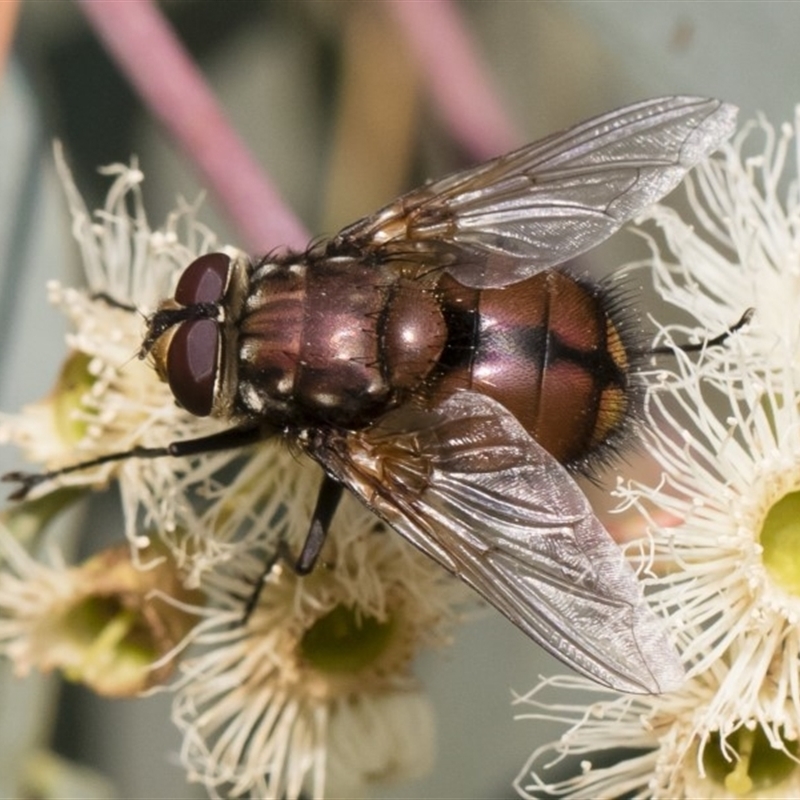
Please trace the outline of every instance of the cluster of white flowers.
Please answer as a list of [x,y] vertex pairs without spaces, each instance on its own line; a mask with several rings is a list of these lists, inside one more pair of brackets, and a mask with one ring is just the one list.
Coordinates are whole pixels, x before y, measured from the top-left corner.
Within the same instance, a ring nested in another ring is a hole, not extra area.
[[[576,798],[797,797],[800,791],[800,364],[800,180],[785,169],[800,140],[800,108],[795,123],[776,132],[764,119],[747,125],[720,155],[698,168],[686,182],[691,218],[658,204],[641,221],[652,225],[650,266],[663,299],[695,317],[693,326],[671,326],[660,331],[665,342],[703,339],[735,323],[749,307],[754,310],[752,323],[718,347],[694,355],[675,349],[673,370],[661,357],[648,390],[646,443],[663,476],[656,486],[622,482],[616,491],[626,507],[639,509],[654,538],[648,582],[653,602],[670,620],[689,675],[681,691],[658,697],[610,697],[580,678],[551,679],[518,700],[522,717],[555,719],[569,726],[565,735],[534,753],[516,781],[521,795]],[[554,704],[549,694],[557,689],[586,697],[586,703]]]
[[[90,491],[116,480],[121,490],[130,547],[102,553],[79,567],[40,565],[0,527],[0,649],[21,673],[56,668],[106,694],[129,695],[163,684],[176,667],[174,719],[185,735],[182,755],[190,778],[204,783],[214,795],[289,798],[335,794],[354,796],[371,783],[420,775],[429,768],[435,751],[433,715],[424,693],[413,677],[412,662],[421,648],[446,645],[469,591],[349,498],[341,502],[317,571],[301,580],[281,561],[264,577],[264,565],[281,541],[297,552],[308,529],[320,471],[278,443],[266,442],[245,452],[218,452],[198,458],[122,459],[75,471],[35,487],[21,509],[45,520],[64,503],[41,503],[54,493]],[[195,220],[195,207],[183,204],[159,230],[150,229],[139,192],[143,176],[135,165],[109,168],[114,179],[104,209],[90,215],[57,153],[87,277],[86,291],[51,285],[50,296],[72,322],[67,361],[52,396],[13,415],[0,415],[0,440],[14,442],[45,471],[123,451],[208,435],[222,424],[193,416],[177,407],[167,386],[137,358],[146,316],[171,292],[180,273],[195,257],[216,247],[212,234]],[[261,578],[266,581],[246,622],[243,612]]]

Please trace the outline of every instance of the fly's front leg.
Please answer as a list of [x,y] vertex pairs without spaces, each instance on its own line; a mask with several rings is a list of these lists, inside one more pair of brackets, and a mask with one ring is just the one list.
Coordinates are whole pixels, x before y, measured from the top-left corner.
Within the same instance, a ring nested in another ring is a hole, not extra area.
[[89,460],[58,469],[40,473],[17,471],[4,474],[0,480],[21,485],[8,497],[12,500],[24,500],[30,491],[37,486],[64,475],[88,469],[108,463],[135,458],[150,459],[168,456],[179,457],[214,452],[227,449],[237,449],[255,443],[264,438],[264,431],[258,426],[244,426],[230,429],[199,438],[173,442],[164,447],[149,447],[137,446],[126,451],[108,454]]

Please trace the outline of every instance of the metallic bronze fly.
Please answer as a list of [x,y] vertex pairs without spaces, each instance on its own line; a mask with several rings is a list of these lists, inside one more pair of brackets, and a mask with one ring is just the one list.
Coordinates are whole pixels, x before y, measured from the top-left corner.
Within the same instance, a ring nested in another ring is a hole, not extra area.
[[[673,189],[690,169],[718,148],[734,128],[736,109],[717,100],[671,97],[641,102],[601,116],[486,163],[423,186],[306,251],[253,260],[235,251],[202,255],[184,270],[171,297],[149,319],[141,356],[150,356],[180,405],[192,413],[230,420],[231,430],[210,437],[108,457],[183,455],[247,444],[276,434],[299,446],[323,467],[325,478],[297,569],[306,572],[313,565],[344,486],[422,551],[466,582],[528,635],[573,668],[616,690],[655,693],[677,687],[684,671],[660,624],[643,599],[634,574],[572,477],[623,440],[637,409],[635,377],[641,356],[624,313],[608,290],[555,268],[606,239],[632,217]],[[19,496],[49,474],[24,480]]]

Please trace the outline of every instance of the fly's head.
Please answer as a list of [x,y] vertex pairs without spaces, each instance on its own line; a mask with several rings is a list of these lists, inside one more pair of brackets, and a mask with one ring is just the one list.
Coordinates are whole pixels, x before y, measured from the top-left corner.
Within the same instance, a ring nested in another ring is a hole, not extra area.
[[237,384],[237,324],[248,290],[251,267],[249,259],[242,253],[215,252],[203,255],[194,260],[180,276],[173,297],[162,302],[157,311],[148,318],[146,335],[139,353],[140,358],[150,357],[160,378],[168,383],[177,402],[195,416],[231,417]]

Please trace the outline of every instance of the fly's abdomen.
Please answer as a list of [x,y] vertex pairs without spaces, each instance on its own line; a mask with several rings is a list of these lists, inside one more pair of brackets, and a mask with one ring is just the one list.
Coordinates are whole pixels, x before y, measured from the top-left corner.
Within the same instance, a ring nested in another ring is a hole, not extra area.
[[627,390],[628,360],[618,326],[607,309],[609,304],[604,291],[561,272],[551,271],[501,289],[480,290],[464,287],[448,276],[439,285],[450,334],[431,396],[434,403],[461,388],[483,393],[503,404],[542,446],[564,464],[579,464],[624,426],[629,413]]

